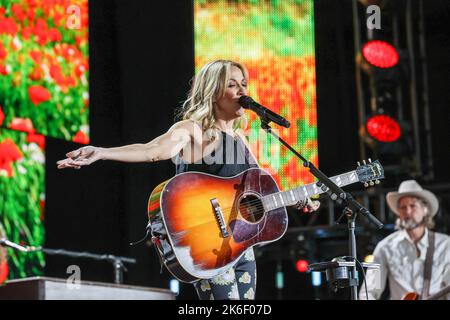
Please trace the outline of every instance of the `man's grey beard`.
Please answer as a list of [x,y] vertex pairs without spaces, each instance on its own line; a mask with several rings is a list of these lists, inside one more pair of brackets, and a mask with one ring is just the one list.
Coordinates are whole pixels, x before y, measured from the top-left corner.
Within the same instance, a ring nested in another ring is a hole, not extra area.
[[403,230],[412,230],[424,224],[425,224],[425,216],[421,221],[417,222],[412,219],[402,220],[399,218],[397,219],[396,224],[396,229]]

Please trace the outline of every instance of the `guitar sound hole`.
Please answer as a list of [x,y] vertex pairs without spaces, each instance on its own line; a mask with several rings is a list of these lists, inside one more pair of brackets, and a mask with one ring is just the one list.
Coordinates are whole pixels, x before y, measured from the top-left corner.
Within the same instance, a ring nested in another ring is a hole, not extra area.
[[245,195],[245,196],[241,198],[239,206],[239,211],[242,217],[249,222],[255,223],[262,219],[264,214],[264,210],[262,202],[256,195],[249,195]]

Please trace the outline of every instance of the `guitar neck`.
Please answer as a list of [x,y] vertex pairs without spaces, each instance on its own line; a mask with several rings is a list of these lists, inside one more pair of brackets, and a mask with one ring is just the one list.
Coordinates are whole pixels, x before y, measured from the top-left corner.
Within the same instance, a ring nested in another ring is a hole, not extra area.
[[[312,196],[321,194],[327,192],[328,188],[324,185],[318,188],[317,183],[313,183],[306,185],[302,186],[289,190],[268,195],[262,197],[262,201],[266,212],[268,211],[287,206],[291,206],[295,205],[300,202],[303,203],[307,200],[306,199]],[[330,178],[336,185],[340,187],[355,183],[359,181],[358,176],[356,171],[349,172],[334,176]]]

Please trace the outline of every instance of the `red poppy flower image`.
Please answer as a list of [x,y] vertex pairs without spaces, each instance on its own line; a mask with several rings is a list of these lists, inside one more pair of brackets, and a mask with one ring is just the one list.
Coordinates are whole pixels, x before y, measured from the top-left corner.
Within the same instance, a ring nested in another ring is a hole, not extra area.
[[[0,286],[7,279],[9,272],[9,268],[7,262],[7,251],[6,247],[4,247],[0,246]],[[1,223],[0,224],[0,238],[2,238],[6,236]]]
[[6,260],[0,262],[0,284],[1,284],[6,281],[7,277],[8,277],[9,271],[8,265]]
[[5,34],[14,35],[16,34],[18,30],[18,26],[17,25],[14,21],[14,18],[10,17],[8,18],[4,18],[0,16],[0,34],[5,33]]
[[29,87],[28,91],[30,99],[34,105],[37,105],[43,102],[45,102],[51,99],[51,93],[47,89],[42,86],[38,85],[34,85]]
[[8,177],[13,177],[13,172],[12,163],[22,158],[22,153],[15,143],[11,139],[7,138],[2,142],[0,144],[0,172],[5,171]]
[[5,117],[1,107],[0,105],[0,126],[1,126],[4,120],[4,116]]
[[29,133],[27,136],[27,142],[30,143],[34,143],[38,144],[41,149],[44,150],[45,148],[45,137],[42,135],[33,133]]
[[10,125],[9,127],[14,130],[23,131],[29,133],[34,133],[35,129],[34,130],[33,124],[31,120],[27,118],[16,118],[12,120]]
[[30,53],[31,58],[35,61],[33,62],[39,63],[41,62],[43,55],[41,52],[34,50],[33,49]]
[[53,28],[48,31],[49,40],[55,42],[60,42],[62,40],[62,36],[58,29],[54,28]]
[[89,142],[89,138],[85,133],[80,130],[80,131],[77,132],[73,139],[74,142],[82,144],[88,144]]
[[33,80],[37,81],[42,79],[44,75],[44,72],[41,67],[37,65],[33,70],[31,74],[29,76],[30,79]]
[[13,4],[11,7],[11,10],[13,14],[17,19],[17,20],[22,21],[26,18],[26,15],[23,10],[21,6],[17,4]]
[[43,221],[45,217],[45,200],[40,200],[40,204],[39,202],[40,208],[40,220]]
[[0,42],[0,60],[5,58],[7,54],[7,52],[1,41]]
[[64,85],[65,84],[65,80],[63,75],[61,67],[58,65],[52,65],[50,68],[50,74],[51,76],[55,81],[57,83],[60,85]]
[[37,38],[37,42],[42,46],[46,45],[47,43],[48,38],[49,34],[48,33],[48,29],[47,22],[42,18],[38,18],[36,22],[36,23],[33,34],[34,33],[35,34]]
[[5,65],[4,65],[0,63],[0,74],[4,75],[8,75],[9,71],[8,73],[8,70]]

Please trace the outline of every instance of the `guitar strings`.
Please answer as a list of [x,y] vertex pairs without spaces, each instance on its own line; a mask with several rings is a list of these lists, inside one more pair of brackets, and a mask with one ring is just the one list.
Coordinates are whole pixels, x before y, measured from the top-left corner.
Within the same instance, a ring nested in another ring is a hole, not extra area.
[[[251,200],[243,204],[241,204],[238,208],[237,206],[221,208],[221,212],[226,213],[226,214],[230,213],[234,210],[238,211],[240,214],[244,219],[267,212],[281,208],[296,205],[294,204],[289,204],[285,205],[272,209],[266,211],[264,207],[263,201],[262,198],[258,198],[254,200]],[[249,209],[253,207],[254,208],[254,212],[247,215],[242,211],[250,211]],[[271,195],[280,194],[286,191],[282,191],[275,193],[271,194]],[[319,194],[322,193],[321,191]]]
[[[255,205],[261,203],[260,206],[264,208],[264,206],[262,202],[262,198],[258,198],[258,199],[247,202],[246,204]],[[229,207],[221,209],[224,212],[232,212],[230,211],[234,208],[230,207]],[[282,191],[278,192],[269,195],[281,194],[288,191]],[[294,204],[290,204],[281,206],[281,207],[292,206],[296,204]],[[326,191],[322,191],[317,194],[320,194]],[[275,208],[271,210],[275,210],[277,208]],[[293,190],[295,189],[290,189]]]
[[[265,211],[264,205],[262,199],[263,198],[257,198],[257,199],[246,202],[245,205],[247,205],[247,209],[253,206],[255,207],[257,211],[262,210],[263,214]],[[221,211],[225,213],[230,213],[233,209],[233,207],[227,207],[225,208],[221,208]],[[289,204],[278,207],[270,210],[267,211],[269,211],[284,207],[290,206],[294,206],[296,203],[292,204]],[[281,191],[272,194],[270,195],[281,194],[288,191]],[[320,194],[324,192],[324,191],[317,193]],[[291,189],[291,191],[293,190],[295,189]],[[240,208],[239,211],[241,211]],[[361,181],[363,180],[358,180]]]
[[[253,206],[264,208],[264,205],[261,197],[257,199],[249,201],[242,205],[248,205],[248,207]],[[231,212],[232,209],[233,211],[233,207],[224,207],[226,208],[221,208],[221,211],[224,212]],[[292,206],[296,204],[294,203],[295,204],[287,204],[277,208],[279,208],[287,206]],[[273,210],[278,209],[276,208],[272,209],[270,210]],[[301,202],[300,201],[302,200],[300,200],[295,203]]]
[[[252,213],[248,214],[244,214],[243,210],[239,209],[237,210],[243,218],[247,220],[247,218],[253,217],[256,215],[260,215],[258,214],[264,215],[265,212],[266,214],[266,210],[261,206],[255,208],[257,209]],[[232,209],[222,210],[223,213],[229,213],[234,210],[231,208]],[[270,209],[269,211],[271,211]],[[259,220],[258,218],[257,220]]]
[[[242,212],[243,210],[241,209],[247,210],[253,206],[256,210],[251,215],[259,214],[278,209],[279,208],[287,207],[289,206],[293,206],[300,201],[296,202],[296,203],[279,206],[277,204],[277,207],[266,211],[263,203],[262,198],[257,198],[257,199],[249,201],[244,204],[241,204],[237,209],[241,214],[244,218],[246,218]],[[234,207],[224,207],[226,208],[221,208],[221,212],[228,214],[235,210]],[[279,194],[283,192],[282,190],[281,192],[275,193],[273,194]]]
[[[245,203],[248,204],[254,205],[260,203],[262,204],[262,198],[257,198],[256,200],[252,200]],[[276,194],[280,194],[285,192],[287,191],[279,191],[281,192],[277,192],[269,195],[271,195],[271,196]],[[224,207],[222,211],[228,210],[229,209],[233,209],[230,207],[226,207],[225,209]],[[291,204],[289,205],[285,205],[288,206],[293,205],[295,204]],[[301,197],[303,196],[299,194],[300,198]],[[267,197],[267,195],[266,195],[262,197]],[[321,191],[319,194],[322,193]],[[300,202],[301,200],[297,201]],[[272,210],[274,210],[273,208]]]
[[[221,208],[221,212],[227,214],[228,214],[235,210],[239,212],[240,213],[242,217],[247,218],[251,216],[251,215],[260,214],[264,214],[266,211],[262,202],[259,198],[258,200],[254,200],[247,202],[249,203],[241,204],[240,206]],[[250,215],[244,215],[243,211],[251,211],[248,209],[252,207],[255,208],[254,212],[249,214]],[[251,206],[247,204],[252,203]],[[267,210],[270,211],[272,210]]]
[[[271,211],[276,209],[266,210],[268,211],[266,211],[261,201],[261,204],[251,205],[249,206],[245,204],[246,205],[242,205],[238,207],[240,208],[233,209],[233,207],[228,207],[221,210],[221,212],[226,213],[230,213],[234,210],[238,210],[242,217],[247,218],[253,215],[253,216],[257,214],[263,214],[266,212]],[[251,208],[251,207],[255,208],[254,212],[249,214],[250,215],[244,215],[243,213],[244,209],[246,211],[250,211],[249,208]],[[256,202],[258,201],[253,201]]]
[[[263,198],[257,198],[257,199],[249,201],[244,204],[240,205],[242,206],[247,205],[247,209],[253,206],[258,210],[262,210],[263,214],[265,211],[264,205],[262,199]],[[230,213],[233,209],[233,207],[224,207],[226,208],[221,208],[221,211],[225,213]],[[285,207],[287,206],[291,206],[295,205],[295,203],[293,204],[284,205],[280,207],[277,207],[279,208]],[[275,193],[273,194],[279,194],[283,192],[282,190],[281,192]],[[273,208],[275,209],[267,210],[269,211],[277,209],[277,208]]]

